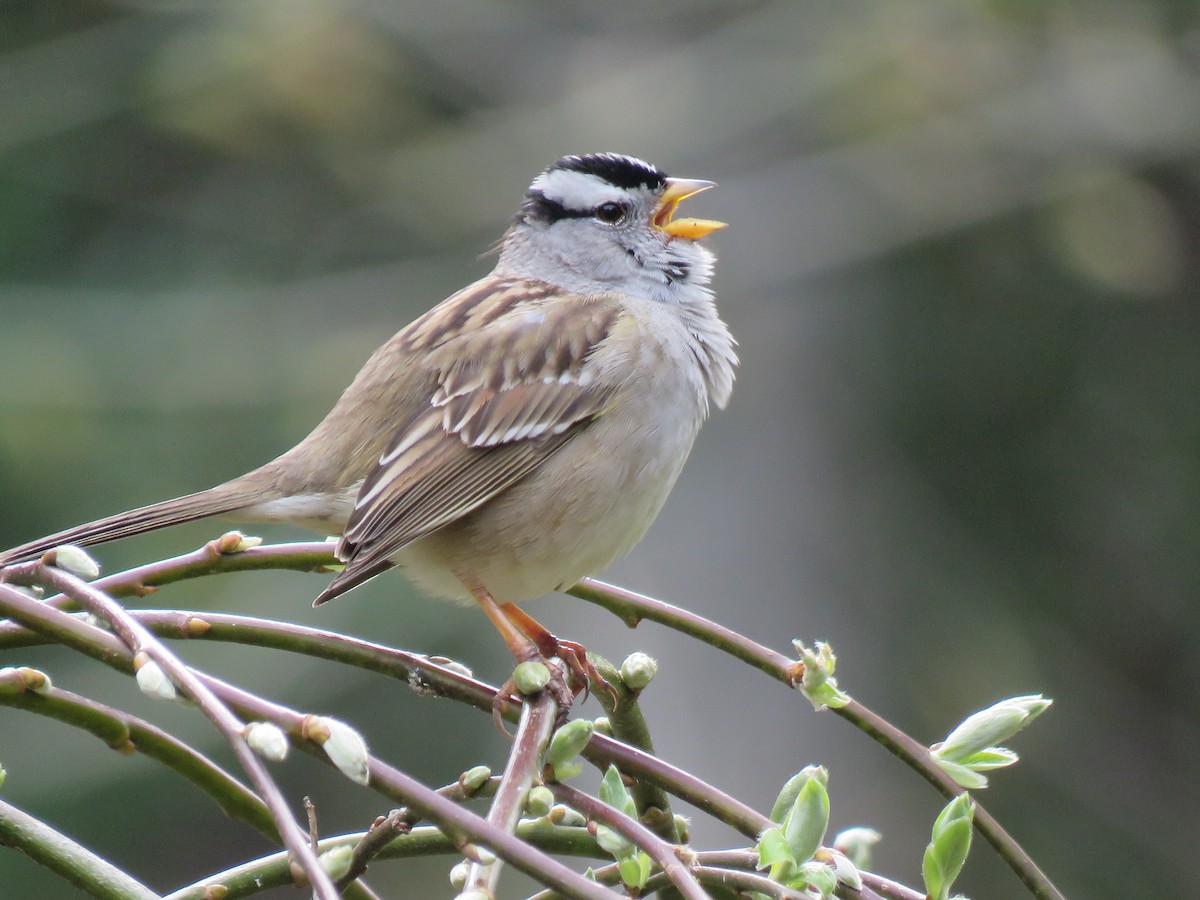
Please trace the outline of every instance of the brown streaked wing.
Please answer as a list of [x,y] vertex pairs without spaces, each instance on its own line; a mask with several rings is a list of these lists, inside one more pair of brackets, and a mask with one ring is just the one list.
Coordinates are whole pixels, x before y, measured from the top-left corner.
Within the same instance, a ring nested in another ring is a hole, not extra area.
[[598,384],[588,359],[616,325],[623,312],[617,299],[538,294],[525,302],[512,303],[512,287],[502,281],[496,293],[479,292],[469,300],[498,314],[468,309],[445,313],[444,321],[475,321],[476,327],[452,337],[436,338],[433,330],[412,330],[425,346],[433,348],[426,365],[438,372],[438,386],[430,407],[411,420],[396,435],[362,487],[337,553],[348,564],[317,600],[323,603],[388,567],[388,560],[411,542],[466,515],[536,469],[590,419],[602,413],[620,379]]

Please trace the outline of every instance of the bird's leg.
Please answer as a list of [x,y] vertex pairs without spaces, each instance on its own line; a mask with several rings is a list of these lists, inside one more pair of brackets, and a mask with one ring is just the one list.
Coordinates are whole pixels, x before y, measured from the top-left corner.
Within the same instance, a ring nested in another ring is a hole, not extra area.
[[[509,616],[506,610],[511,604],[500,606],[483,586],[467,579],[463,579],[464,583],[471,591],[475,599],[500,633],[518,662],[535,661],[549,658],[555,654],[544,654],[535,638],[528,635]],[[562,678],[562,670],[550,664],[551,679],[546,688],[552,692],[561,709],[566,710],[572,705],[575,695]],[[501,722],[501,708],[508,696],[519,696],[511,677],[500,687],[493,705],[493,718],[500,730],[506,732]],[[571,662],[564,660],[570,668]]]
[[587,657],[587,650],[579,643],[558,638],[536,620],[511,602],[500,605],[500,611],[507,616],[510,622],[538,647],[541,654],[548,658],[556,656],[564,661],[581,687],[579,692],[586,694],[589,684],[612,695],[615,702],[615,691],[602,677]]

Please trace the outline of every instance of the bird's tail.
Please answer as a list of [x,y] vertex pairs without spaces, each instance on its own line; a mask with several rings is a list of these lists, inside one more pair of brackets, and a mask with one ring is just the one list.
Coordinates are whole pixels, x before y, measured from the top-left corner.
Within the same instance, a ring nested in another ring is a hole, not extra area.
[[49,550],[64,544],[93,545],[207,517],[229,513],[252,504],[260,498],[246,496],[246,492],[232,489],[232,483],[218,487],[141,507],[70,528],[38,539],[0,553],[0,567],[37,558]]

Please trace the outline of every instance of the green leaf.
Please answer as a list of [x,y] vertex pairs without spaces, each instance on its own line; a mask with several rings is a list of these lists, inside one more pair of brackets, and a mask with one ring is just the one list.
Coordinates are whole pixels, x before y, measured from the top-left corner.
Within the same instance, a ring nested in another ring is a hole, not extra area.
[[960,786],[969,790],[978,790],[986,788],[989,780],[983,775],[978,773],[964,765],[934,756],[933,761]]
[[599,787],[599,798],[606,804],[626,814],[636,818],[636,806],[623,781],[619,772],[614,765],[610,765]]
[[643,888],[648,879],[653,867],[652,861],[647,854],[640,852],[635,855],[618,861],[618,870],[624,884],[628,887],[639,890]]
[[795,801],[784,826],[784,836],[791,850],[793,859],[798,863],[803,863],[812,857],[824,838],[829,821],[829,799],[825,785],[819,777],[810,777],[802,787]]
[[806,886],[816,890],[823,899],[831,896],[837,885],[837,879],[833,869],[822,863],[813,861],[802,864],[798,869],[796,882],[789,886],[795,887]]
[[1010,766],[1019,761],[1019,757],[1015,752],[1003,747],[989,747],[962,760],[961,764],[976,772],[993,770]]
[[557,730],[552,738],[546,754],[546,760],[553,770],[555,779],[561,781],[579,774],[583,766],[573,761],[589,742],[594,732],[594,725],[590,720],[578,719],[567,723]]
[[759,858],[757,869],[766,869],[778,863],[794,861],[791,851],[780,827],[772,827],[764,831],[760,837],[756,848]]
[[947,900],[950,888],[966,861],[971,841],[974,804],[969,795],[964,793],[953,800],[940,812],[933,825],[930,844],[926,848],[922,863],[922,872],[928,896],[933,900]]
[[600,847],[619,861],[633,856],[636,851],[635,845],[618,832],[604,825],[597,825],[596,840]]
[[927,896],[931,900],[947,900],[949,887],[940,863],[931,843],[925,850],[922,862],[922,874]]
[[799,792],[810,776],[801,771],[790,778],[782,788],[773,806],[769,817],[772,822],[782,825],[791,809]]
[[807,647],[799,640],[792,641],[805,670],[797,687],[817,710],[828,707],[839,708],[849,703],[851,698],[839,688],[833,674],[836,668],[836,658],[830,645],[824,642],[818,642],[811,648]]

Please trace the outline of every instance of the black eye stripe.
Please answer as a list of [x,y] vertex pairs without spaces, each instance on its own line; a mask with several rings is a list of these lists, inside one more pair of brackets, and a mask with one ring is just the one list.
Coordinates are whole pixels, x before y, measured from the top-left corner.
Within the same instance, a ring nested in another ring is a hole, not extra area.
[[569,209],[559,202],[549,199],[539,191],[530,191],[522,208],[522,212],[525,218],[540,221],[548,224],[565,218],[590,218],[594,212],[590,209],[586,210]]
[[[546,197],[541,191],[530,191],[522,207],[522,216],[528,221],[534,220],[549,224],[563,219],[576,218],[595,218],[608,224],[616,224],[627,216],[629,211],[628,204],[611,201],[607,201],[594,208],[588,209],[579,209],[567,208],[561,203]],[[602,210],[609,212],[609,207],[613,216],[605,215]]]

